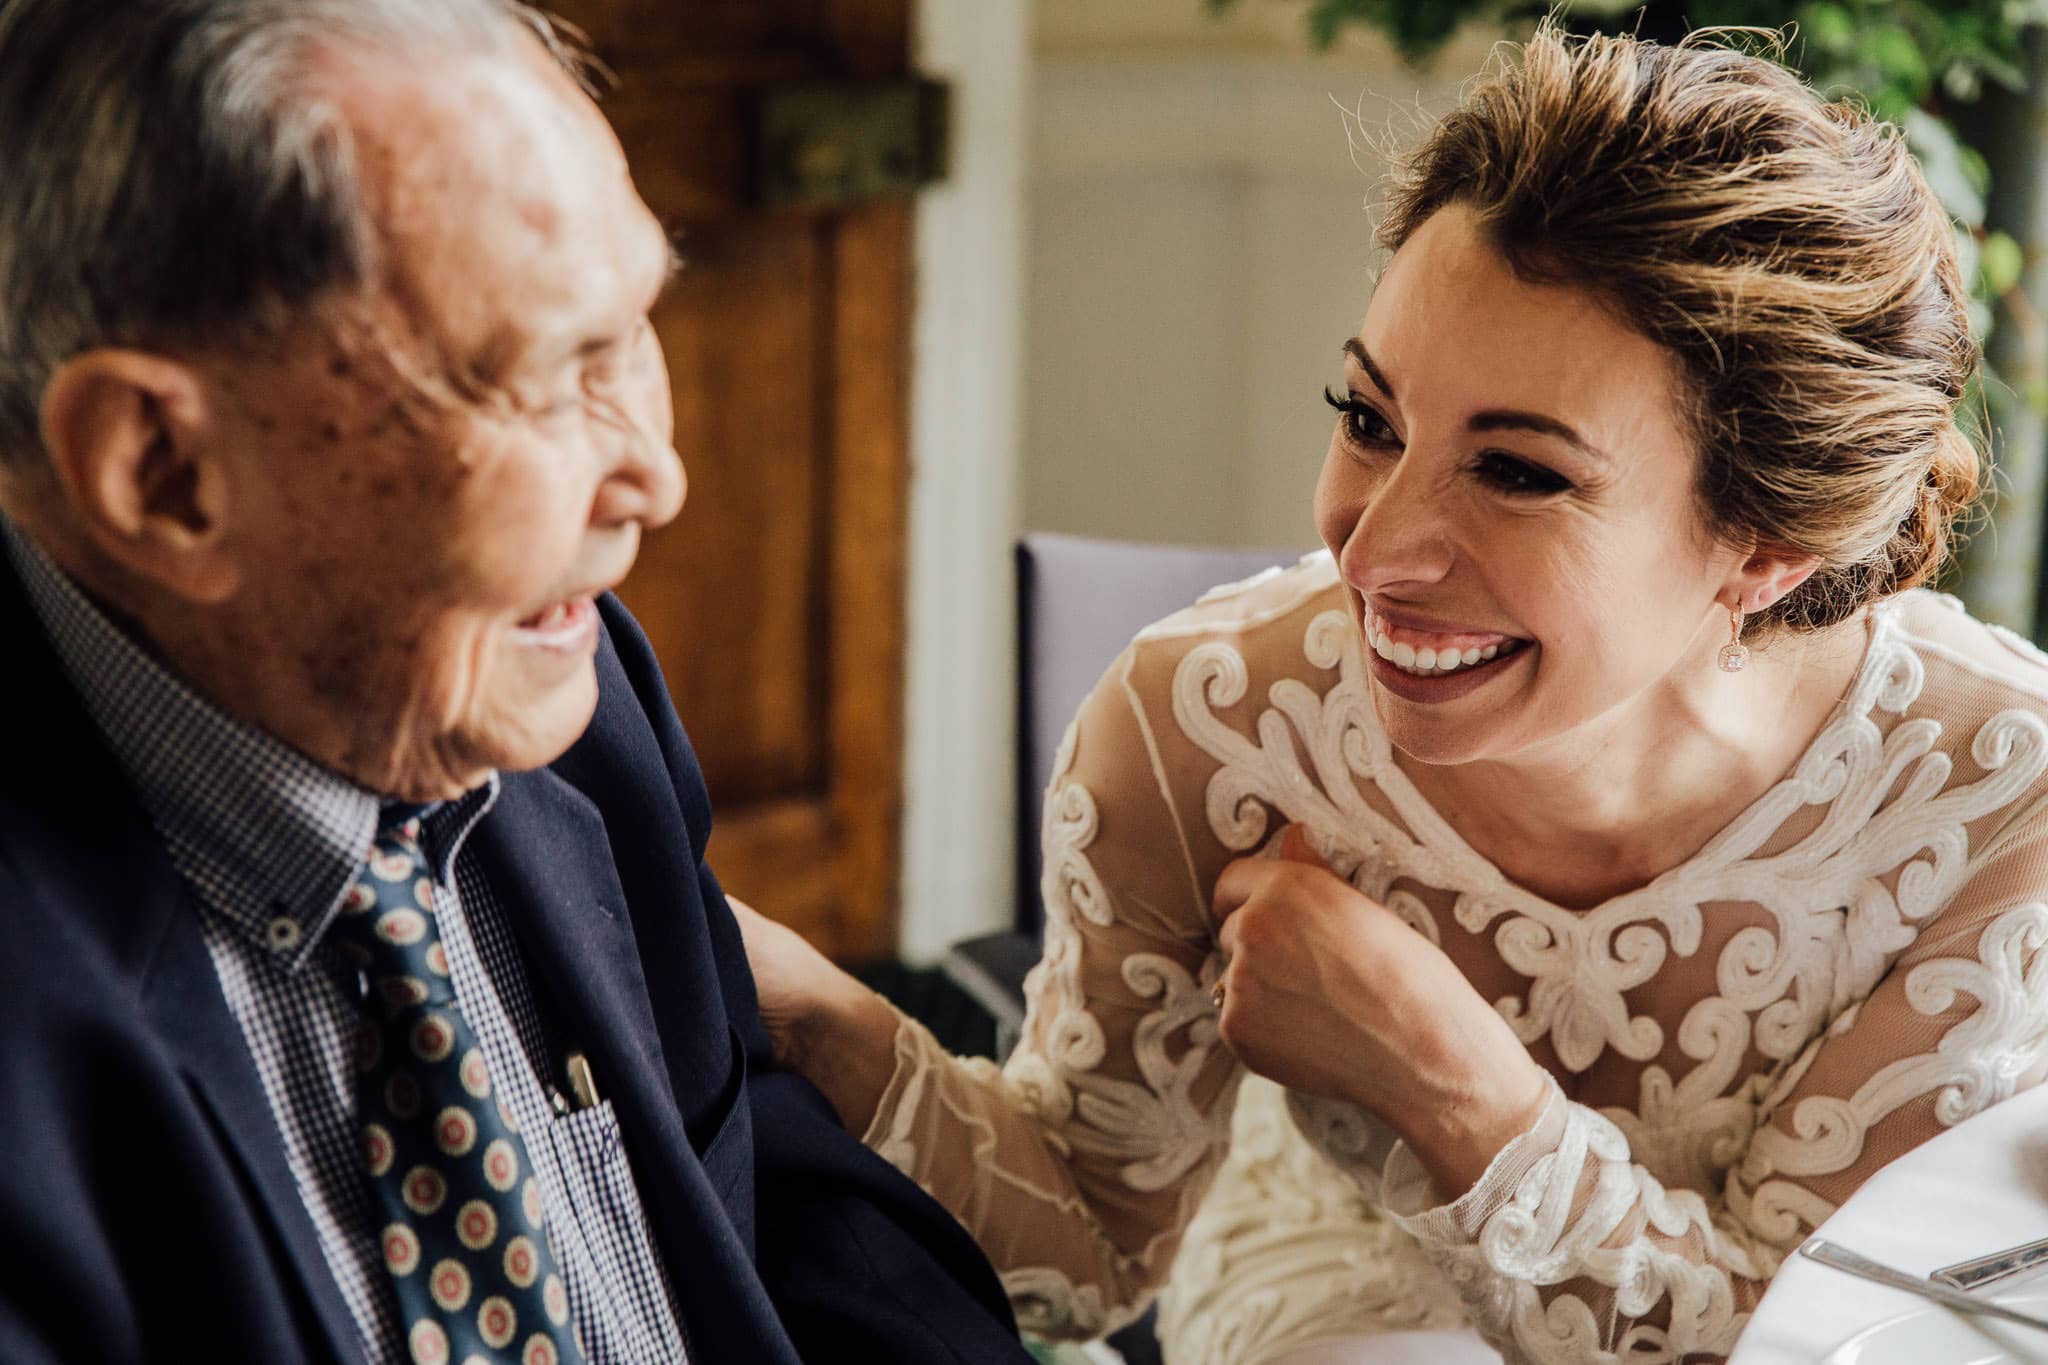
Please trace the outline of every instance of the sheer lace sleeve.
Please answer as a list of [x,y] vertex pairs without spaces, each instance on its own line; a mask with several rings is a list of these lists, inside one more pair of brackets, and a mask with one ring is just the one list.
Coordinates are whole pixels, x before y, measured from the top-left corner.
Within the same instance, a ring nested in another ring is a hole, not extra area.
[[[1923,595],[1871,616],[1868,659],[1851,693],[1791,774],[1684,865],[1601,908],[1599,923],[1521,892],[1467,846],[1403,776],[1373,715],[1369,675],[1328,559],[1168,620],[1142,634],[1082,707],[1045,802],[1046,957],[1030,981],[1026,1037],[1007,1068],[950,1058],[915,1024],[899,1025],[895,1073],[866,1140],[959,1215],[1002,1271],[1025,1326],[1047,1336],[1084,1336],[1113,1328],[1159,1286],[1222,1159],[1239,1070],[1216,1036],[1210,891],[1223,866],[1294,822],[1338,837],[1353,883],[1450,952],[1485,998],[1516,1007],[1517,1032],[1567,1084],[1471,1190],[1449,1200],[1385,1126],[1354,1107],[1290,1096],[1293,1127],[1328,1161],[1299,1172],[1355,1189],[1400,1225],[1409,1263],[1446,1281],[1468,1318],[1515,1362],[1695,1362],[1725,1358],[1785,1253],[1877,1169],[1928,1138],[2041,1079],[2048,1056],[2048,660]],[[1248,1301],[1285,1294],[1294,1345],[1351,1318],[1314,1300],[1396,1283],[1392,1258],[1353,1279],[1307,1272],[1305,1236],[1280,1256],[1236,1255],[1273,1220],[1252,1216],[1197,1226],[1189,1263],[1230,1266]],[[1314,1250],[1361,1266],[1371,1249],[1333,1225],[1315,1230]],[[1317,1203],[1356,1223],[1353,1205]]]
[[1206,898],[1130,676],[1129,651],[1085,703],[1066,739],[1045,804],[1043,895],[1047,917],[1043,960],[1027,981],[1028,1013],[1020,1045],[1004,1069],[947,1055],[924,1030],[906,1018],[898,1028],[896,1072],[864,1140],[932,1193],[970,1229],[1000,1271],[1026,1330],[1052,1337],[1096,1335],[1134,1315],[1166,1274],[1181,1235],[1222,1154],[1238,1072],[1218,1038],[1208,991],[1215,972]]
[[[1471,1192],[1445,1204],[1412,1154],[1398,1145],[1372,1180],[1389,1210],[1456,1285],[1474,1322],[1512,1359],[1551,1363],[1693,1361],[1724,1358],[1784,1255],[1876,1170],[1926,1139],[2039,1080],[2048,1041],[2048,818],[2038,811],[1972,849],[1965,885],[1914,938],[1910,924],[1859,926],[1862,941],[1905,941],[1866,998],[1841,1011],[1815,1041],[1774,1075],[1758,1078],[1758,1123],[1718,1198],[1664,1188],[1636,1161],[1620,1126],[1558,1092],[1535,1127],[1508,1147]],[[1925,874],[1939,855],[1930,847],[1927,863],[1907,863],[1901,878]]]

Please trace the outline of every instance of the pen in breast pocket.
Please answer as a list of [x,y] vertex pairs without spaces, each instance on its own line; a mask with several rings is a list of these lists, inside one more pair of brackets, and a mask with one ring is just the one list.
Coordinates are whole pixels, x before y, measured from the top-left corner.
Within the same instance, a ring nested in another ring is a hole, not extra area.
[[564,1067],[571,1093],[577,1109],[582,1110],[594,1108],[600,1103],[600,1098],[587,1057],[582,1052],[571,1052],[565,1059]]

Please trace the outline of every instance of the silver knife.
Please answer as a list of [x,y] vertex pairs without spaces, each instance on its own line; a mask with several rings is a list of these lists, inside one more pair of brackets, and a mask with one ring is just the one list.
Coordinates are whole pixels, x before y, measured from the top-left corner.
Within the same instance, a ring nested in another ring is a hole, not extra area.
[[1977,1290],[1994,1283],[2048,1272],[2048,1240],[2041,1240],[2000,1251],[1931,1271],[1929,1278],[1965,1290]]
[[1835,1269],[1926,1298],[1962,1312],[2001,1319],[2048,1332],[2048,1320],[1878,1263],[1820,1237],[1812,1237],[1800,1246],[1800,1254]]

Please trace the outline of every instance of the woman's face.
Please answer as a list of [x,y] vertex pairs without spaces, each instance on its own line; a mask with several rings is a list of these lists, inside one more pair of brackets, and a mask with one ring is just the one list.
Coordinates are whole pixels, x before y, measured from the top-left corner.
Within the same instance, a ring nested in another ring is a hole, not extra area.
[[1578,288],[1523,283],[1484,238],[1468,208],[1453,205],[1433,215],[1394,256],[1374,294],[1360,337],[1345,344],[1347,392],[1316,494],[1317,525],[1338,562],[1369,645],[1375,707],[1393,744],[1416,760],[1438,764],[1593,752],[1607,733],[1598,723],[1713,664],[1728,621],[1715,599],[1729,588],[1745,556],[1707,535],[1696,512],[1696,459],[1679,412],[1676,367],[1669,354]]

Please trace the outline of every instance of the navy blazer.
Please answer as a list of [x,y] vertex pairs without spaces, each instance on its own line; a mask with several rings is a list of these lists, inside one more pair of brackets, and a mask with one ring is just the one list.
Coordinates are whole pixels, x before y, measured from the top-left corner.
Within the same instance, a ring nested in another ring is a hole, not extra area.
[[[66,679],[5,557],[0,555],[0,689],[11,732],[0,768],[0,1362],[360,1362],[362,1348],[291,1177],[261,1082],[200,935],[198,915],[156,835]],[[653,1234],[669,1269],[693,1365],[850,1361],[983,1365],[1025,1361],[1005,1297],[981,1253],[953,1217],[845,1132],[818,1091],[773,1068],[736,922],[702,855],[712,822],[705,786],[650,649],[623,607],[606,599],[597,714],[583,739],[549,769],[505,776],[501,798],[471,837],[533,971],[615,1107]]]

